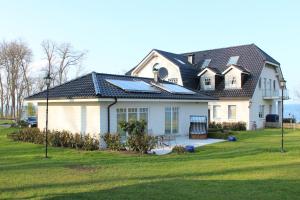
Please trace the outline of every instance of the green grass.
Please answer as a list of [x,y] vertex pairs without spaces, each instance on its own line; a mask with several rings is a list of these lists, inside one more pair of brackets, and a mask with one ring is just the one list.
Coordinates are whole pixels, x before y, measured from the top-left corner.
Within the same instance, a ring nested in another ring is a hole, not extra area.
[[8,124],[12,124],[15,122],[12,120],[0,120],[0,125]]
[[280,153],[280,131],[276,129],[253,132],[245,132],[238,135],[238,141],[220,143],[199,148],[195,154],[156,156],[146,155],[142,156],[98,151],[94,152],[77,151],[72,149],[49,148],[50,159],[44,159],[44,147],[40,145],[11,141],[6,138],[6,134],[14,129],[0,128],[0,199],[210,199],[244,199],[270,199],[274,200],[293,199],[300,199],[300,131],[288,131],[285,137],[287,153]]

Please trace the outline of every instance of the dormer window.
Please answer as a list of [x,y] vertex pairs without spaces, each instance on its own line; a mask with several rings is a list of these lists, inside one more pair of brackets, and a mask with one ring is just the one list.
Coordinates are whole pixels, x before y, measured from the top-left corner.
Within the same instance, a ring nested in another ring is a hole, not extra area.
[[211,61],[211,59],[205,59],[201,67],[201,68],[205,68],[208,67]]
[[235,76],[229,76],[225,78],[225,88],[228,88],[226,89],[231,88],[238,88],[237,79],[237,77]]
[[233,65],[237,65],[237,64],[239,57],[240,56],[234,56],[230,57],[228,62],[227,65],[228,66]]
[[205,86],[211,86],[211,78],[205,78]]

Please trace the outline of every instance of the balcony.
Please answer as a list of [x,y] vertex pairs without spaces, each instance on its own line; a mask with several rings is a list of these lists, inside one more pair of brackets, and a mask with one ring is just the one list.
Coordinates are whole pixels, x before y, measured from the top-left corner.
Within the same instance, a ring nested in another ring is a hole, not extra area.
[[[281,97],[281,90],[265,89],[262,90],[262,95],[265,100],[278,99],[282,98]],[[284,100],[288,100],[289,98],[288,90],[285,89],[283,93],[283,96]]]

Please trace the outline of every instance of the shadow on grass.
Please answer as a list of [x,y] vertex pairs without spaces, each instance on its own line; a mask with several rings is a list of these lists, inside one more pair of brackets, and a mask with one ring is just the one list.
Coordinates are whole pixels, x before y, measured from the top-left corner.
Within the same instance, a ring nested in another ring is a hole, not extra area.
[[146,182],[123,186],[118,186],[108,189],[104,189],[87,192],[81,192],[57,194],[41,196],[32,196],[27,198],[39,198],[51,200],[62,199],[120,199],[196,199],[213,200],[228,199],[232,200],[237,199],[241,199],[245,200],[250,199],[263,199],[265,200],[270,199],[274,200],[291,199],[295,200],[299,198],[299,190],[300,182],[291,180],[223,180],[225,181],[217,180],[196,180],[175,179],[171,180]]

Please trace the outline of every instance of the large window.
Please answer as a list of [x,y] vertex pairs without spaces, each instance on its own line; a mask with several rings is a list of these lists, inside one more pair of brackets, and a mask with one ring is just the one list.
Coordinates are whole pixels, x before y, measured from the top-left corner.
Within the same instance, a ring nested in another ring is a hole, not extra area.
[[228,105],[228,119],[233,120],[237,119],[236,118],[236,105]]
[[264,118],[264,109],[265,111],[264,105],[260,105],[259,108],[259,118]]
[[140,120],[138,121],[144,120],[146,123],[146,130],[147,132],[148,118],[148,108],[118,108],[116,109],[117,113],[117,132],[121,134],[121,136],[126,136],[126,133],[120,129],[120,122],[126,121],[124,122],[133,121]]
[[179,108],[177,107],[166,107],[165,110],[165,134],[177,134],[179,131]]
[[219,105],[214,105],[213,108],[213,118],[216,119],[220,119],[221,117],[221,106]]

